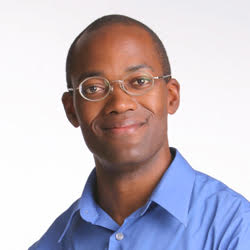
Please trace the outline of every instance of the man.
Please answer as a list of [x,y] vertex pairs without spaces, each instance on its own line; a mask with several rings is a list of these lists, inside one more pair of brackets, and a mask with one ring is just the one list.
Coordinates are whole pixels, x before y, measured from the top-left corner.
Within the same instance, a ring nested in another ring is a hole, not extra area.
[[41,249],[57,250],[62,249],[116,249],[141,250],[178,249],[182,250],[227,249],[250,249],[250,204],[246,199],[217,180],[193,169],[176,149],[169,147],[167,132],[167,115],[175,113],[179,105],[179,83],[171,75],[169,61],[162,43],[154,32],[140,22],[125,16],[111,15],[100,18],[86,28],[76,39],[70,48],[67,60],[67,72],[68,92],[64,93],[62,99],[68,119],[74,127],[80,127],[85,141],[95,160],[95,167],[89,177],[81,197],[69,209],[59,216],[41,239],[30,248],[30,250]]

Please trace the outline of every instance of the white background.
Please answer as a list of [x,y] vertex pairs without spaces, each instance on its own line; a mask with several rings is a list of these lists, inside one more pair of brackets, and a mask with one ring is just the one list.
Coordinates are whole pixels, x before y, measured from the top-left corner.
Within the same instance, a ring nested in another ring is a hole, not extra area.
[[172,67],[173,76],[181,83],[181,105],[177,113],[169,118],[169,128],[170,146],[176,146],[193,167],[220,180],[250,200],[250,131],[250,92],[249,69],[250,47],[250,4],[248,0],[172,1],[120,1],[114,0],[104,1],[24,0],[20,1],[1,1],[0,10],[0,68],[1,72],[0,107],[1,120],[0,125],[1,156],[0,161],[1,170],[0,179],[1,205],[0,220],[1,250],[25,250],[44,233],[57,216],[61,213],[76,199],[80,196],[89,173],[94,166],[94,162],[84,143],[80,130],[73,128],[67,120],[61,102],[61,95],[66,88],[65,71],[65,60],[69,46],[78,33],[94,20],[103,15],[116,13],[128,15],[143,22],[156,31],[166,46]]

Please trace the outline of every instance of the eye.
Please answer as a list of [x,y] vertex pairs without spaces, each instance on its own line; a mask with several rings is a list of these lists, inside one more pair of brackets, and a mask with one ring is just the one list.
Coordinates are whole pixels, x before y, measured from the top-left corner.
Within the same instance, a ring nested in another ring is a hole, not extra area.
[[144,85],[148,80],[144,78],[140,78],[139,80],[138,78],[136,82],[140,85]]
[[93,86],[87,86],[87,87],[83,89],[83,92],[86,94],[92,94],[96,93],[100,91],[104,91],[104,89],[105,88],[101,87],[95,85],[91,85]]
[[151,79],[147,77],[143,76],[135,78],[129,83],[132,85],[132,86],[136,88],[147,87],[151,85]]
[[101,93],[105,92],[105,86],[91,85],[87,85],[89,86],[84,86],[82,90],[82,93],[85,95],[102,94]]
[[94,78],[90,78],[85,81],[82,86],[81,89],[82,94],[88,96],[99,95],[103,94],[106,90],[108,85],[106,84],[104,79],[100,78],[98,78],[92,77]]

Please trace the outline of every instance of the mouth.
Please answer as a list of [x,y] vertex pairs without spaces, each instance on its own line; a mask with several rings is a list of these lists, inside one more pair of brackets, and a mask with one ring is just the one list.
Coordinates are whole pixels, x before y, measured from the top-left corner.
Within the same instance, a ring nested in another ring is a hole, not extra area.
[[105,128],[103,129],[105,133],[106,132],[116,134],[121,134],[126,133],[128,134],[133,133],[138,129],[144,125],[146,123],[137,123],[139,124],[135,124],[126,126],[117,127]]
[[127,120],[126,121],[120,122],[116,122],[103,127],[102,129],[104,132],[105,133],[111,135],[126,135],[133,134],[146,124],[146,122]]

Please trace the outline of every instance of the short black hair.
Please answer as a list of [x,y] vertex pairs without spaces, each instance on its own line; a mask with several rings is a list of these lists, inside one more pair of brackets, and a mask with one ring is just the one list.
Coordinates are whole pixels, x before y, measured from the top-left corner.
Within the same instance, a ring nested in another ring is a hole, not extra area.
[[84,33],[94,31],[102,27],[107,26],[114,24],[135,25],[136,25],[142,28],[146,31],[148,32],[152,39],[155,46],[157,52],[161,60],[162,68],[164,74],[167,75],[171,75],[171,70],[169,60],[164,46],[161,40],[160,39],[153,30],[152,30],[147,26],[139,21],[134,19],[127,16],[115,14],[113,15],[107,15],[100,18],[96,20],[86,27],[75,39],[71,45],[69,50],[68,53],[66,61],[66,74],[67,86],[68,88],[72,88],[71,74],[71,70],[73,57],[73,50],[77,42],[81,37]]

